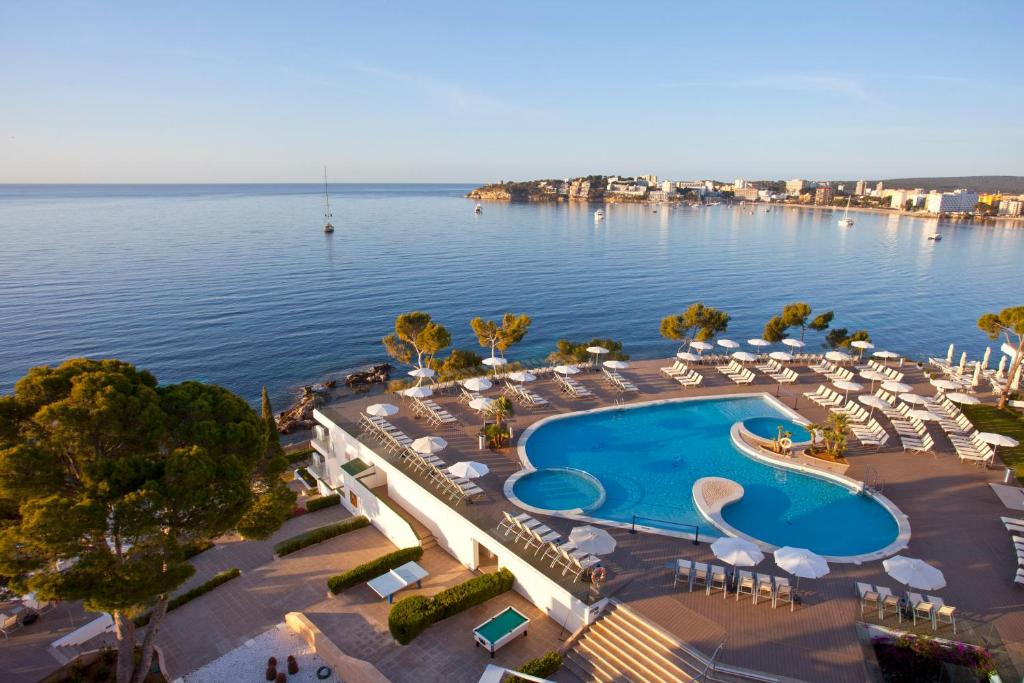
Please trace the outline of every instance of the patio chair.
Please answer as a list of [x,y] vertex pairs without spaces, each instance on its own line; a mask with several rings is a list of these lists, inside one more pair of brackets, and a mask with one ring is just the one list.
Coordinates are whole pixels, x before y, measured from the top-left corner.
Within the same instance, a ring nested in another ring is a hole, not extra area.
[[881,603],[879,611],[879,619],[883,621],[890,610],[898,616],[899,623],[902,623],[902,609],[899,598],[891,592],[891,589],[883,586],[876,586],[876,591],[879,595],[881,599]]
[[694,562],[693,575],[690,585],[691,592],[696,586],[700,585],[706,588],[709,580],[709,572],[707,564],[699,562]]
[[736,585],[736,600],[738,601],[741,595],[748,594],[753,598],[755,594],[755,585],[753,573],[741,569],[738,573],[738,579]]
[[953,633],[956,634],[956,607],[945,604],[943,598],[936,596],[928,595],[927,599],[935,608],[935,619],[936,625],[940,622],[949,623],[952,627]]
[[7,617],[0,625],[0,631],[6,640],[9,638],[10,634],[22,627],[20,619],[20,614],[14,614]]
[[907,600],[911,607],[914,625],[916,626],[918,617],[926,619],[932,624],[933,630],[936,628],[935,617],[935,609],[934,605],[926,601],[921,594],[908,591],[906,594]]
[[757,604],[758,598],[763,597],[770,601],[774,599],[774,587],[771,575],[761,574],[756,574],[756,588],[753,597],[753,603]]
[[795,609],[795,603],[793,590],[787,578],[781,577],[776,577],[775,582],[775,592],[772,601],[772,609],[776,608],[781,603],[786,603],[790,604],[791,612]]
[[876,613],[881,611],[880,594],[869,584],[857,582],[855,583],[861,606],[861,615],[863,616],[866,607],[869,603],[874,606]]
[[685,581],[689,586],[691,579],[693,566],[692,561],[683,559],[676,559],[673,578],[673,590],[680,582]]
[[709,595],[717,588],[721,589],[723,593],[723,598],[726,598],[728,594],[727,585],[727,576],[724,567],[720,566],[710,566],[710,577],[706,587],[706,594]]

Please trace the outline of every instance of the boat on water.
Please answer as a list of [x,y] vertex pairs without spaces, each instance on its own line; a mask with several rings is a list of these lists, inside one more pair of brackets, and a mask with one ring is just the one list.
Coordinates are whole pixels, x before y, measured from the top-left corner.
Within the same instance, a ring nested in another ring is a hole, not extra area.
[[605,213],[603,209],[599,209],[594,212],[594,221],[602,221],[605,217]]
[[934,233],[928,236],[928,240],[938,241],[942,240],[942,235],[939,233]]
[[482,205],[478,203],[478,204],[475,205],[474,212],[476,214],[482,214]]
[[848,200],[843,216],[838,222],[839,227],[852,227],[854,224],[854,219],[849,217],[848,213],[852,199],[852,194],[848,199]]
[[333,233],[335,229],[330,219],[333,217],[330,207],[329,200],[329,196],[326,167],[324,167],[324,181],[325,203],[325,223],[323,227],[323,232],[327,234]]

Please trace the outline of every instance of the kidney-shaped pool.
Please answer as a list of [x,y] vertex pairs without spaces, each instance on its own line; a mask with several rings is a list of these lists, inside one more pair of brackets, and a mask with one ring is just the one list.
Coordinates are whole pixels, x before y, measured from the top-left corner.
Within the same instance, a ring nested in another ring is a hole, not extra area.
[[[587,513],[592,518],[628,524],[637,516],[637,524],[674,531],[687,531],[680,525],[699,525],[704,535],[711,527],[695,508],[691,492],[695,481],[704,477],[724,477],[743,485],[744,497],[720,511],[725,522],[743,533],[771,545],[803,547],[825,556],[848,557],[877,553],[894,543],[900,530],[894,515],[874,498],[856,493],[853,487],[826,478],[778,467],[745,455],[732,444],[729,431],[734,423],[757,417],[790,418],[773,400],[763,396],[682,400],[556,416],[535,425],[524,433],[519,449],[536,469],[570,468],[592,474],[604,488],[606,496],[600,507]],[[516,489],[524,504],[541,509],[565,509],[576,506],[556,499],[558,486]],[[539,499],[529,499],[530,491],[536,491]]]

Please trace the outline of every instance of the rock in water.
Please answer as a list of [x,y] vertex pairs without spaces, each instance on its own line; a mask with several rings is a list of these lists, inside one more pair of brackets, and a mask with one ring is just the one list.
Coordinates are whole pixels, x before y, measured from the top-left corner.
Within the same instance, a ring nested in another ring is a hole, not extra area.
[[347,376],[345,381],[347,386],[351,387],[362,386],[386,382],[389,378],[392,367],[390,364],[380,364],[372,367],[370,370],[352,373]]

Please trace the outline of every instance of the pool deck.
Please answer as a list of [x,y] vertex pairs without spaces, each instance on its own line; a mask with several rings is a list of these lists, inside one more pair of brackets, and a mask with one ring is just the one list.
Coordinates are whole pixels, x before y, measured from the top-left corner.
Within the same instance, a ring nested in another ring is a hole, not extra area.
[[[725,641],[720,662],[804,680],[861,681],[868,679],[864,649],[855,630],[860,614],[853,581],[889,586],[898,595],[905,588],[887,576],[880,562],[831,565],[831,573],[823,579],[800,582],[801,603],[794,612],[745,599],[673,589],[668,564],[678,557],[719,564],[704,541],[697,546],[683,539],[611,528],[619,547],[603,559],[609,579],[596,594],[588,583],[571,584],[542,566],[546,573],[589,602],[610,594],[684,641],[708,654]],[[927,427],[937,443],[936,454],[905,453],[900,449],[850,448],[848,476],[860,480],[871,466],[884,482],[884,494],[909,516],[912,536],[903,554],[929,562],[943,571],[948,586],[932,592],[958,608],[958,630],[965,640],[993,643],[1017,662],[1024,662],[1024,591],[1011,582],[1017,565],[1012,543],[999,518],[1016,513],[1003,506],[988,484],[1002,481],[1002,469],[986,469],[959,462],[947,438],[933,425]],[[369,404],[386,400],[402,406],[391,422],[411,436],[442,435],[450,445],[439,456],[449,463],[470,459],[488,464],[492,473],[474,481],[487,491],[485,500],[454,508],[497,539],[501,511],[519,511],[501,492],[505,479],[521,469],[516,449],[478,450],[476,435],[482,420],[455,396],[435,395],[435,399],[459,419],[460,424],[441,430],[413,417],[406,398],[376,395],[344,400],[321,410],[339,425],[353,432],[360,413]],[[639,386],[639,394],[618,394],[596,373],[583,372],[575,377],[595,394],[593,399],[571,399],[562,394],[550,376],[543,376],[529,386],[551,403],[545,409],[531,410],[517,406],[513,422],[517,435],[543,417],[611,405],[685,397],[779,392],[779,386],[759,372],[753,385],[738,386],[710,367],[702,387],[684,389],[657,369],[671,363],[663,360],[633,362],[622,374]],[[801,395],[825,379],[796,364],[801,382],[781,387],[779,400],[813,422],[825,419],[825,411]],[[934,393],[922,371],[909,364],[902,369],[919,394]],[[565,536],[579,521],[536,515]],[[769,557],[753,570],[785,576]],[[378,444],[368,435],[363,440],[372,447]],[[948,625],[938,634],[951,636]],[[398,460],[374,448],[391,462]],[[496,397],[497,387],[485,393]],[[885,623],[896,626],[892,615]]]

